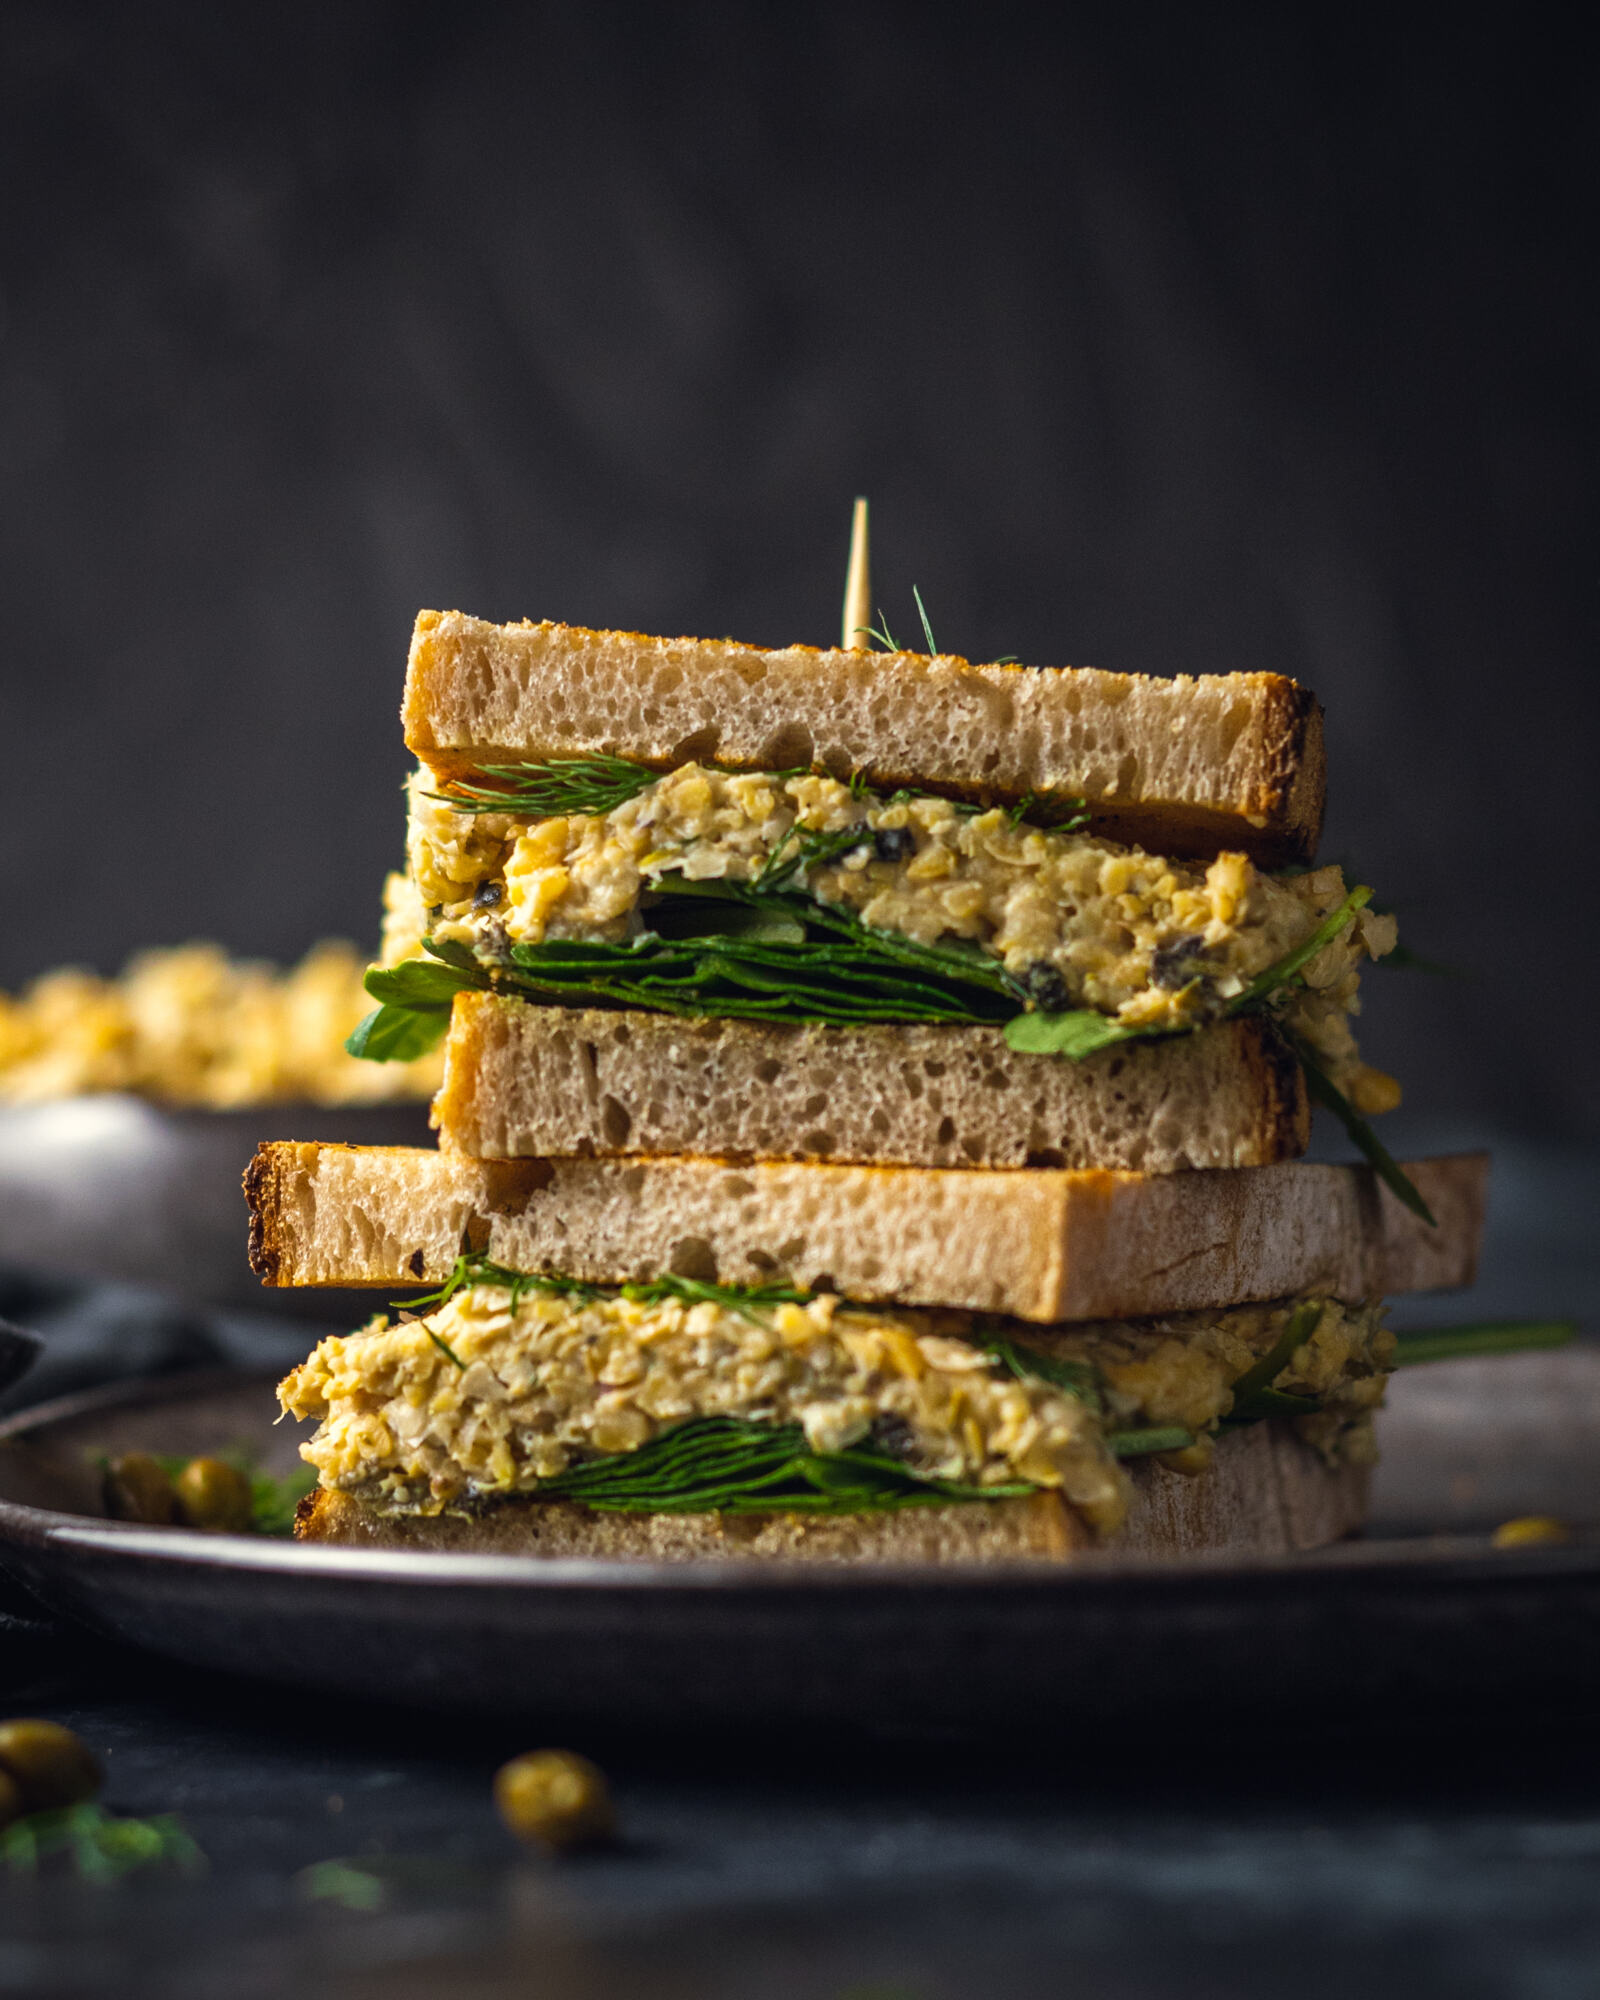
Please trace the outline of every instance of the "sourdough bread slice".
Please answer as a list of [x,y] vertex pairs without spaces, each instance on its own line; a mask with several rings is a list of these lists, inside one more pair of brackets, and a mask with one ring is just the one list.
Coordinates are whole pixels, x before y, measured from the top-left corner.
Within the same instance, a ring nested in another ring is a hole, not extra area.
[[757,770],[819,765],[843,779],[858,772],[880,789],[911,783],[988,801],[1014,802],[1030,792],[1083,799],[1101,831],[1160,852],[1190,855],[1237,847],[1267,866],[1311,859],[1319,836],[1326,782],[1321,710],[1310,691],[1279,675],[1259,673],[1162,679],[1084,669],[975,665],[956,657],[790,647],[771,651],[727,641],[658,638],[538,622],[499,626],[454,612],[422,611],[416,620],[402,712],[407,744],[441,777],[460,775],[483,765],[608,752],[664,768],[692,759]]
[[901,1025],[842,1028],[545,1007],[489,993],[462,993],[455,1001],[433,1121],[445,1145],[481,1157],[714,1153],[730,1157],[824,1159],[931,1167],[1097,1167],[1157,1174],[1200,1168],[1258,1166],[1296,1157],[1308,1142],[1311,1116],[1301,1068],[1271,1023],[1258,1016],[1223,1022],[1194,1034],[1111,1047],[1081,1062],[1013,1052],[998,1029]]
[[1439,1219],[1433,1230],[1403,1208],[1367,1168],[1294,1163],[1259,1169],[1150,1176],[1098,1172],[893,1169],[787,1163],[744,1165],[711,1159],[483,1161],[441,1151],[278,1142],[262,1145],[247,1174],[253,1266],[268,1285],[396,1285],[443,1282],[464,1244],[515,1270],[555,1272],[602,1284],[648,1279],[666,1272],[728,1284],[787,1283],[870,1302],[957,1307],[1041,1322],[1164,1314],[1314,1291],[1351,1300],[1469,1283],[1475,1268],[1488,1170],[1483,1154],[1410,1162],[1406,1168]]
[[1284,1425],[1273,1421],[1223,1436],[1205,1474],[1182,1476],[1146,1459],[1131,1467],[1135,1495],[1127,1522],[1111,1541],[1097,1544],[1078,1514],[1056,1493],[860,1516],[600,1514],[566,1501],[503,1501],[477,1514],[423,1518],[382,1515],[348,1494],[319,1489],[302,1503],[295,1526],[300,1539],[362,1547],[664,1563],[743,1560],[850,1563],[991,1564],[1013,1561],[1158,1560],[1200,1555],[1274,1556],[1323,1546],[1359,1529],[1365,1513],[1367,1476],[1362,1467],[1329,1468]]

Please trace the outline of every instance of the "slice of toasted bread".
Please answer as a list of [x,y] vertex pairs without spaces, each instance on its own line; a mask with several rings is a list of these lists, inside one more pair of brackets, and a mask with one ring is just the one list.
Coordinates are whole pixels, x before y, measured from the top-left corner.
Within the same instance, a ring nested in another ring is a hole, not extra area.
[[1433,1230],[1405,1210],[1366,1167],[1292,1163],[1260,1169],[1149,1176],[1101,1172],[892,1169],[786,1163],[746,1165],[711,1159],[482,1161],[449,1152],[278,1142],[261,1147],[247,1174],[253,1266],[269,1285],[395,1285],[442,1282],[465,1244],[516,1270],[554,1271],[601,1284],[647,1279],[665,1272],[730,1284],[789,1283],[867,1301],[958,1307],[1046,1323],[1218,1307],[1312,1290],[1351,1300],[1466,1284],[1475,1270],[1488,1170],[1483,1154],[1407,1163],[1439,1222]]
[[1221,1438],[1209,1471],[1185,1477],[1145,1459],[1131,1468],[1136,1493],[1128,1520],[1116,1536],[1100,1544],[1061,1496],[1044,1491],[1027,1498],[855,1515],[650,1515],[597,1513],[566,1501],[511,1501],[475,1514],[424,1518],[382,1515],[348,1494],[318,1489],[300,1506],[295,1534],[305,1540],[375,1548],[652,1562],[739,1560],[868,1563],[994,1564],[1015,1561],[1071,1562],[1105,1551],[1126,1559],[1159,1560],[1204,1554],[1279,1555],[1323,1546],[1357,1530],[1365,1514],[1367,1475],[1360,1467],[1329,1468],[1283,1424],[1271,1421]]
[[545,623],[499,626],[454,612],[422,611],[416,620],[402,713],[407,745],[443,777],[488,765],[608,752],[664,768],[692,759],[742,768],[818,767],[886,789],[908,782],[997,803],[1050,792],[1086,802],[1100,831],[1165,853],[1195,855],[1236,847],[1269,866],[1311,859],[1319,836],[1326,780],[1322,717],[1314,695],[1290,679],[1265,673],[1163,679],[1084,669],[975,665],[956,657],[790,647],[771,651],[727,641],[658,638]]
[[1081,1062],[1013,1052],[998,1029],[889,1025],[845,1029],[538,1006],[490,993],[463,993],[456,999],[433,1121],[447,1146],[481,1157],[711,1153],[733,1157],[822,1159],[921,1166],[1108,1168],[1158,1174],[1197,1168],[1258,1166],[1296,1157],[1309,1139],[1310,1113],[1301,1068],[1270,1022],[1256,1016],[1220,1023],[1199,1033],[1108,1048]]

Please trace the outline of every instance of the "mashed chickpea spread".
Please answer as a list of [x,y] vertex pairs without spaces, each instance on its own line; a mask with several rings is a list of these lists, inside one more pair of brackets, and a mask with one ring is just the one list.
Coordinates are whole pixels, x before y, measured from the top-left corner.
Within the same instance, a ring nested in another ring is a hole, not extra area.
[[[599,1455],[630,1452],[691,1418],[718,1416],[799,1426],[813,1452],[839,1452],[869,1439],[919,1476],[983,1488],[1026,1482],[1057,1490],[1102,1534],[1121,1525],[1131,1491],[1107,1431],[1176,1423],[1205,1438],[1232,1407],[1231,1386],[1279,1341],[1297,1301],[1149,1321],[1024,1331],[1037,1351],[1087,1362],[1100,1378],[1100,1393],[1081,1395],[1014,1368],[982,1345],[984,1326],[969,1315],[857,1309],[822,1294],[805,1303],[746,1309],[707,1300],[642,1303],[615,1296],[584,1298],[477,1283],[422,1318],[376,1321],[352,1335],[327,1339],[279,1388],[284,1410],[320,1426],[303,1451],[326,1487],[348,1490],[384,1510],[427,1515],[537,1491],[538,1483]],[[1394,1342],[1380,1327],[1381,1308],[1327,1303],[1278,1380],[1323,1405],[1297,1421],[1330,1462],[1370,1457],[1370,1425]]]
[[117,980],[70,968],[45,974],[15,999],[0,992],[0,1102],[31,1103],[94,1092],[129,1091],[165,1102],[218,1109],[286,1101],[339,1105],[426,1097],[439,1085],[442,1059],[382,1065],[359,1061],[345,1052],[345,1039],[371,1006],[363,990],[364,961],[351,944],[326,941],[285,973],[265,964],[233,961],[219,946],[201,943],[142,953]]
[[[1179,863],[1079,832],[1047,829],[929,795],[878,796],[822,775],[720,773],[691,762],[665,775],[608,813],[540,819],[453,810],[425,771],[412,782],[408,847],[410,889],[392,892],[385,962],[414,954],[423,934],[463,944],[492,961],[514,946],[558,939],[624,940],[648,927],[644,901],[660,879],[766,886],[794,860],[813,857],[786,883],[881,930],[929,945],[960,939],[997,958],[1029,998],[1048,1012],[1090,1007],[1132,1028],[1180,1029],[1213,1021],[1256,977],[1305,942],[1347,894],[1337,866],[1282,879],[1264,875],[1241,853],[1222,853],[1207,866]],[[1388,1079],[1361,1066],[1348,1019],[1359,1011],[1359,964],[1393,948],[1394,920],[1362,911],[1305,968],[1282,1002],[1287,1018],[1366,1111],[1390,1108],[1398,1093]]]

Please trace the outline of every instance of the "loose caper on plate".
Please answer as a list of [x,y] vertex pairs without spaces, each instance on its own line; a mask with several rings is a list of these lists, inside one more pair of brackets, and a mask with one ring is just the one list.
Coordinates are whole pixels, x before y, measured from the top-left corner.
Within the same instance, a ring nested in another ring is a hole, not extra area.
[[207,1532],[249,1533],[256,1524],[252,1481],[246,1473],[224,1460],[213,1456],[163,1460],[145,1452],[131,1452],[109,1460],[104,1471],[104,1497],[108,1513],[114,1518],[154,1525],[180,1524]]
[[37,1718],[15,1718],[0,1722],[0,1824],[27,1813],[75,1805],[96,1796],[104,1780],[99,1763],[76,1733],[57,1723]]
[[587,1758],[566,1750],[541,1750],[516,1757],[498,1770],[494,1782],[494,1798],[504,1824],[518,1839],[551,1852],[563,1852],[608,1841],[616,1832],[615,1816],[604,1774]]

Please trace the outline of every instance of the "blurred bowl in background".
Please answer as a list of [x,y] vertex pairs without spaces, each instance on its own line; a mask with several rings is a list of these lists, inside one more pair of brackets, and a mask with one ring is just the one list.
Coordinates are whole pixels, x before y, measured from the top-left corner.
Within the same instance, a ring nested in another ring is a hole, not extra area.
[[132,1095],[104,1094],[0,1108],[0,1263],[75,1278],[107,1278],[155,1287],[194,1305],[274,1311],[308,1319],[357,1323],[384,1302],[377,1292],[264,1289],[248,1265],[248,1213],[240,1181],[257,1145],[268,1139],[317,1140],[366,1145],[430,1145],[427,1103],[335,1107],[281,1103],[228,1111],[168,1108]]

